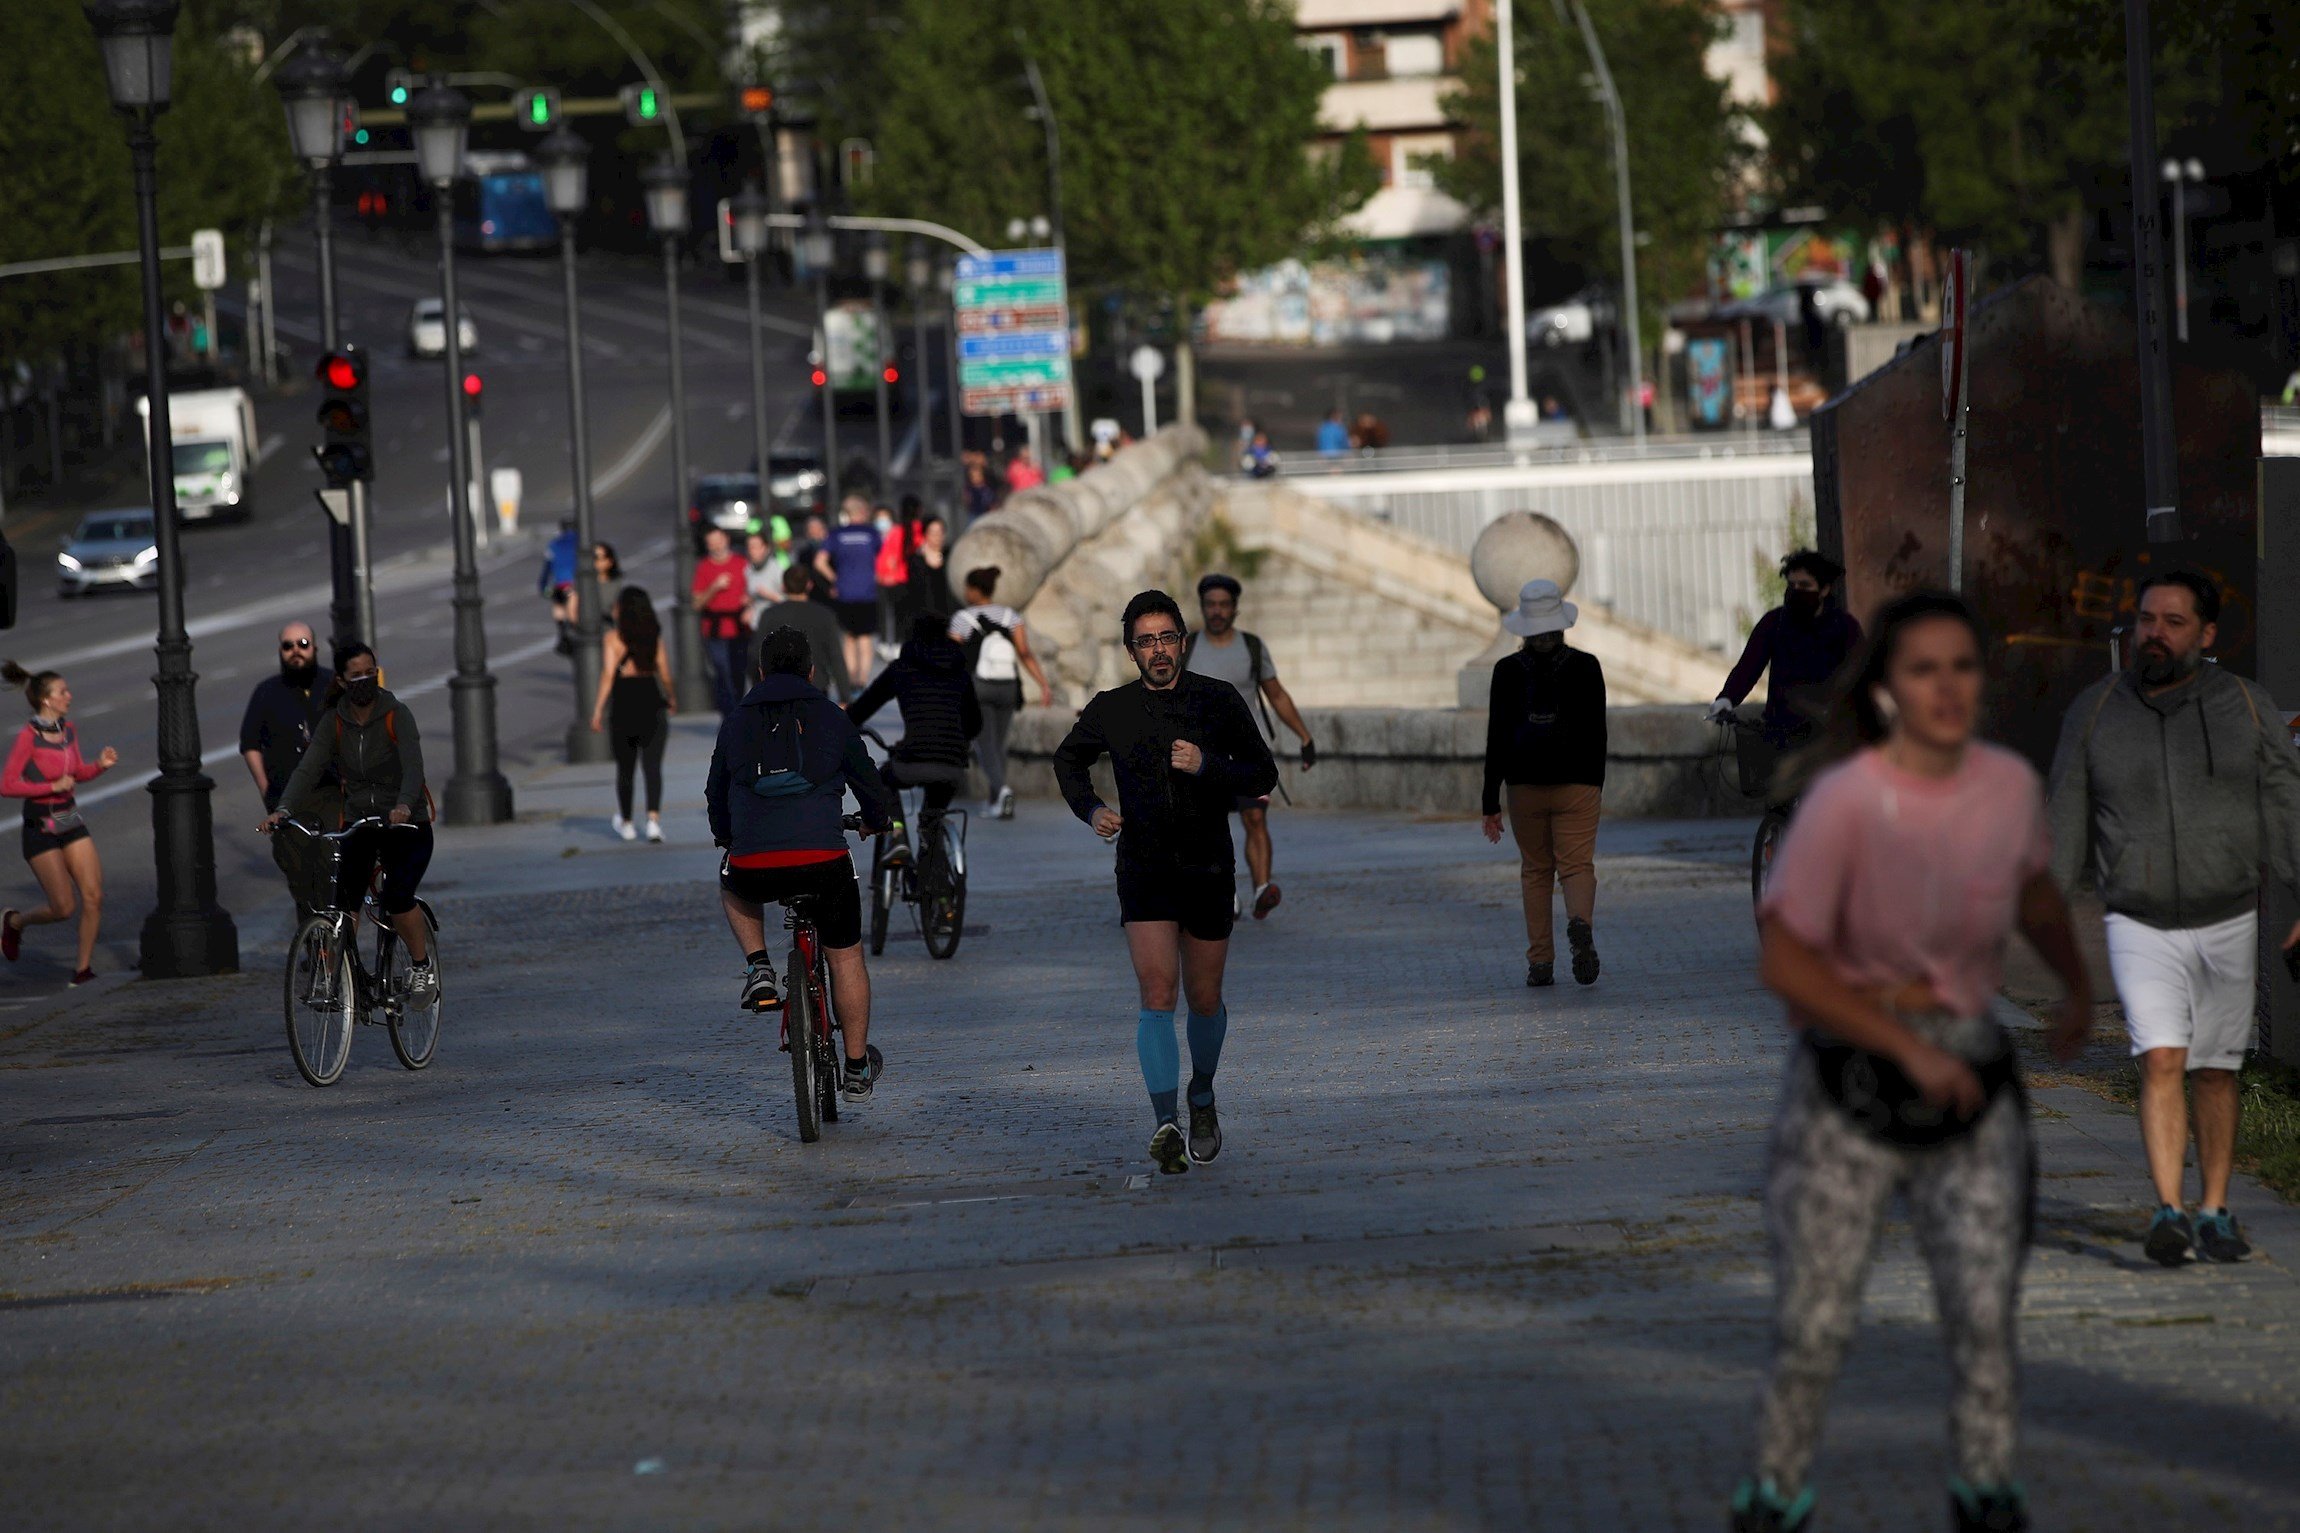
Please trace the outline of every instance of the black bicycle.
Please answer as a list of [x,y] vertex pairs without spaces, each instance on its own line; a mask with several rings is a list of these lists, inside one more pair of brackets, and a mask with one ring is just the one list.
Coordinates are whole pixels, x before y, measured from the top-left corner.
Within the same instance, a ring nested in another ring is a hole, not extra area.
[[1776,796],[1776,778],[1784,749],[1766,733],[1762,725],[1733,714],[1718,721],[1735,763],[1739,790],[1745,796],[1766,801],[1751,845],[1751,885],[1753,906],[1761,903],[1778,847],[1797,805],[1797,795]]
[[[897,904],[907,904],[931,958],[947,959],[955,955],[962,936],[967,893],[966,845],[967,813],[961,809],[909,812],[923,790],[901,789],[902,818],[918,828],[914,845],[898,838],[892,829],[875,837],[870,875],[869,949],[872,956],[882,955],[892,912]],[[862,733],[886,751],[888,743],[874,731],[866,729]]]
[[[303,921],[290,944],[285,977],[286,1028],[292,1056],[302,1078],[317,1088],[335,1083],[348,1063],[354,1027],[379,1020],[387,1025],[393,1052],[407,1070],[422,1070],[433,1058],[441,1026],[443,987],[434,985],[427,1003],[410,1004],[409,982],[414,963],[377,900],[382,878],[381,857],[376,859],[358,909],[343,909],[340,877],[348,843],[361,835],[387,836],[402,828],[370,816],[331,832],[317,832],[293,820],[282,821],[274,832],[306,841],[301,865],[307,870],[306,893],[315,913]],[[434,974],[439,973],[438,920],[427,902],[417,899],[429,936]],[[377,927],[372,970],[361,962],[359,940],[362,915]]]

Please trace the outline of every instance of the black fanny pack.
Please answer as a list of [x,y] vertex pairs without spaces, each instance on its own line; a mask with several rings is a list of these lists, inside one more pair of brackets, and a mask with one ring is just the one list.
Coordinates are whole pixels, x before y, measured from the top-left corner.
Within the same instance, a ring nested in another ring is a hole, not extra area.
[[1982,1110],[1969,1118],[1926,1102],[1912,1079],[1890,1058],[1822,1037],[1809,1029],[1801,1034],[1801,1046],[1812,1059],[1822,1092],[1835,1107],[1872,1138],[1901,1147],[1920,1148],[1942,1145],[1968,1134],[2004,1090],[2019,1088],[2017,1059],[2009,1037],[1999,1034],[1997,1051],[1987,1059],[1967,1062],[1984,1090]]

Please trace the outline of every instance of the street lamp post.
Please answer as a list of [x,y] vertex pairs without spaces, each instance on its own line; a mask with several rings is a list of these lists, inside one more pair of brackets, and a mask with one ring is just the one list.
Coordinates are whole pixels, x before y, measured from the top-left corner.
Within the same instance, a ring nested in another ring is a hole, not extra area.
[[1513,0],[1495,0],[1495,28],[1498,62],[1499,151],[1502,177],[1503,251],[1505,274],[1505,316],[1510,392],[1504,411],[1505,437],[1512,446],[1529,445],[1536,430],[1539,415],[1529,395],[1520,182],[1516,103],[1517,64],[1515,58]]
[[588,202],[587,169],[588,147],[580,137],[562,123],[537,146],[536,157],[542,168],[547,203],[558,222],[566,337],[571,462],[577,545],[573,593],[576,605],[574,666],[575,707],[566,735],[566,759],[574,763],[603,761],[611,755],[605,735],[589,729],[589,721],[599,682],[602,627],[601,598],[592,551],[596,547],[576,259],[576,221]]
[[863,262],[865,276],[871,287],[875,357],[874,373],[880,501],[892,498],[891,411],[887,361],[894,348],[889,345],[884,294],[890,271],[890,260],[885,232],[873,229],[866,237]]
[[832,373],[827,319],[828,309],[828,276],[836,252],[835,238],[820,207],[810,210],[800,240],[802,259],[812,277],[818,332],[821,347],[820,392],[827,511],[834,522],[840,513],[842,498],[836,440],[835,383]]
[[[763,519],[770,478],[770,448],[767,406],[767,380],[761,309],[760,268],[768,250],[770,201],[757,185],[748,186],[732,200],[735,244],[744,261],[751,372],[751,407],[760,510]],[[826,462],[827,481],[835,485],[835,467]]]
[[2204,168],[2199,160],[2193,158],[2183,161],[2168,157],[2163,161],[2162,176],[2172,187],[2172,214],[2174,249],[2174,302],[2176,339],[2185,344],[2189,339],[2188,310],[2188,288],[2185,189],[2188,184],[2201,184],[2205,176]]
[[2132,254],[2135,295],[2145,537],[2150,544],[2183,541],[2184,529],[2179,507],[2178,460],[2170,376],[2170,355],[2165,343],[2162,311],[2162,218],[2153,178],[2158,175],[2148,0],[2126,0],[2126,58],[2129,122],[2129,181],[2133,210]]
[[[316,28],[273,78],[285,110],[292,152],[310,169],[313,225],[316,238],[322,348],[332,352],[339,344],[338,303],[332,241],[331,194],[332,169],[340,154],[347,81],[342,61],[327,44],[327,33]],[[330,613],[331,642],[338,648],[352,641],[373,642],[373,613],[366,544],[368,528],[367,484],[356,479],[349,487],[349,525],[327,518],[332,590]]]
[[498,767],[495,680],[486,668],[486,646],[474,524],[469,499],[469,449],[462,382],[459,305],[455,277],[451,188],[461,172],[471,113],[470,100],[452,87],[431,83],[414,95],[407,109],[421,177],[432,190],[440,255],[449,451],[449,493],[454,561],[452,599],[456,672],[449,682],[455,733],[455,767],[444,792],[445,817],[451,825],[497,824],[513,817],[512,790]]
[[[703,680],[698,616],[687,596],[693,582],[695,555],[693,534],[684,516],[690,487],[684,386],[679,275],[682,242],[689,228],[689,182],[685,167],[666,158],[649,167],[642,178],[649,225],[662,244],[668,325],[667,339],[674,494],[672,660],[676,689],[688,698],[702,699],[708,690]],[[763,499],[766,467],[761,465]]]
[[238,964],[236,926],[217,900],[212,814],[212,781],[202,771],[191,644],[185,627],[184,582],[173,479],[165,352],[165,315],[156,206],[155,118],[170,105],[173,30],[179,0],[86,0],[83,10],[100,43],[112,105],[127,118],[139,236],[149,409],[147,446],[158,558],[159,625],[156,639],[158,775],[151,785],[158,903],[140,932],[141,971],[146,978],[186,977],[236,971]]
[[1640,444],[1644,442],[1643,369],[1633,210],[1625,117],[1622,102],[1604,52],[1582,0],[1571,0],[1572,14],[1584,42],[1597,83],[1597,93],[1607,112],[1613,147],[1622,279],[1622,312],[1625,346],[1629,364],[1625,411],[1633,438]]
[[955,303],[957,257],[947,253],[936,266],[935,281],[942,298],[947,335],[946,359],[947,371],[946,409],[950,448],[950,464],[953,481],[954,525],[959,532],[964,530],[970,513],[966,501],[966,479],[962,430],[962,402],[957,314]]
[[[922,240],[914,236],[907,241],[904,275],[913,328],[914,416],[917,425],[919,458],[915,478],[922,504],[931,496],[932,425],[929,410],[927,331],[925,294],[933,276],[932,263]],[[953,537],[959,530],[951,517]]]

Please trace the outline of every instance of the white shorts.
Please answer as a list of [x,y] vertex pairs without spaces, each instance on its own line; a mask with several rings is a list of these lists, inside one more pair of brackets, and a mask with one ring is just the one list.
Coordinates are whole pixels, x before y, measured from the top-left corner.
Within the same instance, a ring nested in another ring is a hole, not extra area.
[[2238,1069],[2251,1041],[2255,1018],[2258,933],[2256,912],[2249,912],[2206,927],[2162,929],[2113,913],[2106,915],[2107,948],[2113,979],[2124,1011],[2133,1056],[2158,1048],[2184,1048],[2187,1069]]

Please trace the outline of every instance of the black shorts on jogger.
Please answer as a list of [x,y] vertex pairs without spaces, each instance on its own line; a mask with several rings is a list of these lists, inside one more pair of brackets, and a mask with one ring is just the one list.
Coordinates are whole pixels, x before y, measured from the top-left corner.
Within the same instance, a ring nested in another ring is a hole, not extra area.
[[1218,869],[1141,869],[1121,866],[1116,877],[1123,924],[1174,921],[1192,938],[1212,943],[1229,939],[1235,919],[1235,872]]

